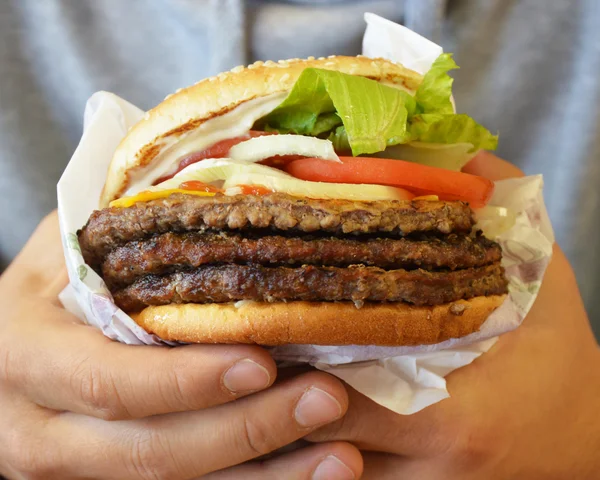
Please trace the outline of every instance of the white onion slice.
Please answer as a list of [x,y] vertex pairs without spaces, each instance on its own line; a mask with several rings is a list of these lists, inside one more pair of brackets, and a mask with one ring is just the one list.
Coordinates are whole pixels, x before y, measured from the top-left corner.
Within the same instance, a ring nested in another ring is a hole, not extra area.
[[244,173],[250,173],[258,175],[263,175],[288,177],[293,178],[286,173],[274,168],[258,164],[234,160],[227,158],[222,158],[218,159],[207,159],[193,164],[187,167],[178,173],[171,179],[165,181],[146,190],[152,191],[176,189],[184,182],[191,181],[198,181],[209,184],[216,182],[221,182],[233,175]]
[[341,163],[341,162],[334,150],[333,145],[331,141],[307,136],[287,134],[280,135],[268,135],[251,138],[232,147],[228,153],[228,157],[235,160],[240,160],[250,162],[257,162],[273,156],[282,155],[299,155],[307,157],[314,157]]
[[224,181],[222,188],[226,190],[226,194],[232,195],[240,192],[239,185],[259,185],[273,191],[303,197],[325,199],[339,199],[372,201],[377,200],[400,200],[407,199],[406,191],[392,187],[366,184],[344,184],[306,181],[298,179],[280,170],[268,166],[225,158],[204,160],[186,167],[173,178],[147,190],[152,191],[158,191],[179,188],[181,183],[189,181],[198,181],[209,184]]
[[277,176],[263,175],[249,172],[245,172],[228,177],[223,186],[226,190],[239,185],[259,185],[276,192],[286,193],[291,195],[319,199],[342,199],[363,201],[386,200],[401,200],[408,199],[406,191],[392,187],[367,184],[348,184],[317,182],[306,181],[289,176]]

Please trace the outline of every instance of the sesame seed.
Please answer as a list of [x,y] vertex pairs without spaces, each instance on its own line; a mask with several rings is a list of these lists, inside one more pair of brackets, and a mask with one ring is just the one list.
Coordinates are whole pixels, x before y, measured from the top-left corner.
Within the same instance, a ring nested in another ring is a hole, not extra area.
[[276,65],[274,61],[270,60],[267,61],[263,64],[268,67],[274,66]]
[[326,58],[332,59],[336,57],[336,55],[331,55]]
[[290,74],[288,73],[287,73],[283,75],[280,80],[281,82],[285,82],[290,79]]
[[244,66],[242,65],[238,65],[240,66],[237,66],[232,69],[231,70],[232,73],[238,73],[244,70]]
[[307,60],[311,61],[315,60],[315,57],[314,56],[310,56],[306,58],[308,59]]
[[217,81],[217,78],[214,76],[213,76],[209,78],[208,79],[209,82],[213,82]]

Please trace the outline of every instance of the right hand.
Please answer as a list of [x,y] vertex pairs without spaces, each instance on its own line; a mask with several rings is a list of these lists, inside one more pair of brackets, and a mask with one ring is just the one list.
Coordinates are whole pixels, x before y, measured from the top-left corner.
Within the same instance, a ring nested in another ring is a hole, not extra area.
[[[600,473],[600,350],[591,330],[572,269],[563,253],[556,246],[535,303],[521,326],[501,336],[494,346],[470,365],[455,370],[446,377],[450,397],[412,415],[397,415],[349,388],[350,408],[342,420],[324,427],[306,438],[311,441],[348,441],[362,450],[365,464],[363,478],[373,480],[409,479],[413,480],[600,479]],[[481,152],[463,171],[495,180],[523,176],[517,168],[487,152]]]
[[[236,478],[238,470],[233,466],[278,449],[343,416],[347,408],[347,394],[341,382],[325,373],[313,372],[295,377],[270,388],[276,376],[276,366],[266,351],[254,346],[194,345],[173,348],[127,346],[109,340],[96,329],[84,325],[60,306],[57,294],[67,282],[56,218],[54,214],[44,220],[22,252],[0,279],[0,456],[0,473],[11,479],[93,478],[98,479],[190,479],[217,471],[215,479]],[[360,478],[363,459],[356,448],[345,442],[331,442],[296,451],[244,470],[246,479],[345,479]]]

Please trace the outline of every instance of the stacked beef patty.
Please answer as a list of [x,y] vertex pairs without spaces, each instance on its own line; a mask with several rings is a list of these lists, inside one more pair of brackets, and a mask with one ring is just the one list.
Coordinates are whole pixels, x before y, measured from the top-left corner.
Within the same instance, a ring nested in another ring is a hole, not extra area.
[[473,231],[472,211],[465,203],[422,200],[410,201],[376,201],[318,200],[273,193],[259,196],[250,195],[202,197],[175,193],[167,198],[137,203],[129,208],[109,208],[94,212],[78,235],[84,259],[104,278],[119,306],[127,312],[137,312],[148,306],[182,303],[221,303],[249,300],[264,302],[307,301],[353,301],[358,308],[365,302],[403,302],[419,306],[431,306],[479,296],[505,294],[508,288],[501,265],[501,250],[498,244]]

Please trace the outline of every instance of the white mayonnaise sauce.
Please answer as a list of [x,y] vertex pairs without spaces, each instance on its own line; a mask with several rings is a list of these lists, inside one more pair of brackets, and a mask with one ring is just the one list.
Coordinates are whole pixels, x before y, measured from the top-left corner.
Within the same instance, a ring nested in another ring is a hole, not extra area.
[[164,149],[154,158],[149,166],[129,172],[131,176],[130,187],[123,196],[130,196],[140,192],[151,186],[156,179],[175,171],[181,159],[189,154],[204,150],[220,141],[243,135],[248,132],[256,121],[269,113],[281,103],[287,95],[287,92],[281,92],[247,101],[225,114],[211,119],[203,123],[196,129],[175,138],[166,138],[161,141]]

